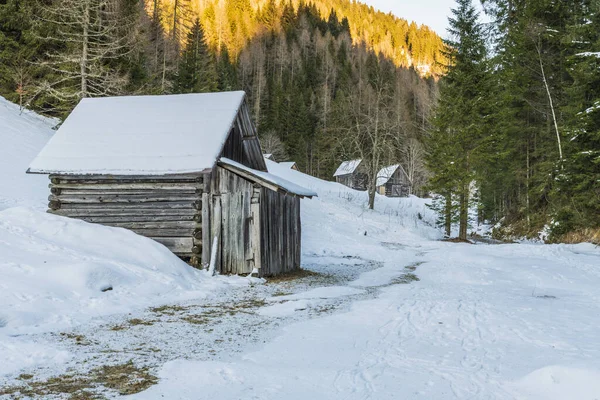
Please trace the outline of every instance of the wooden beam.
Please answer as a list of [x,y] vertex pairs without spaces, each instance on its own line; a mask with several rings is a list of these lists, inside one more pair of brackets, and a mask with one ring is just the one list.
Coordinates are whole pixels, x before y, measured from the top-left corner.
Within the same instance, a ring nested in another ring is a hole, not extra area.
[[156,210],[191,210],[193,213],[199,207],[196,202],[188,201],[155,202],[122,203],[69,203],[61,204],[60,200],[55,200],[60,204],[59,208],[66,210],[78,209],[81,210],[107,210],[111,209],[132,210],[152,210],[153,213]]
[[147,190],[160,191],[164,190],[171,191],[189,191],[193,192],[203,188],[204,184],[199,182],[156,182],[126,183],[122,181],[112,183],[99,183],[95,184],[91,183],[64,183],[50,184],[49,187],[54,188],[72,190],[95,190],[93,191],[102,190]]
[[193,202],[199,198],[195,195],[183,195],[179,196],[169,195],[164,196],[159,194],[135,195],[108,195],[104,194],[100,195],[72,195],[50,195],[48,198],[49,201],[60,201],[61,204],[75,203],[79,203],[83,204],[88,203],[137,203],[160,202],[181,202],[186,201]]
[[50,210],[53,214],[71,217],[108,217],[127,216],[131,218],[158,218],[162,217],[171,218],[188,218],[191,220],[198,216],[197,211],[191,208],[183,209],[173,209],[169,208],[157,209],[144,209],[116,207],[96,207],[94,208],[72,208],[68,209]]
[[169,250],[178,255],[185,254],[192,255],[192,251],[193,245],[191,237],[149,237],[152,239],[166,246]]

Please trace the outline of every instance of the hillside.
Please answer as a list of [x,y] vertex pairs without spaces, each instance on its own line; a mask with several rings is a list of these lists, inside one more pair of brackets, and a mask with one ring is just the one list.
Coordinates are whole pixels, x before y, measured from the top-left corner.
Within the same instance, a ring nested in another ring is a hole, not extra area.
[[32,206],[38,209],[46,209],[48,180],[46,176],[25,174],[30,162],[46,143],[53,133],[52,129],[59,121],[55,119],[46,118],[27,110],[21,111],[18,106],[0,97],[0,210],[18,205]]
[[[217,0],[190,0],[189,7],[200,17],[207,34],[207,41],[211,47],[218,50],[224,46],[235,59],[244,48],[247,42],[267,30],[279,30],[283,28],[279,17],[288,13],[290,8],[297,9],[303,5],[314,5],[325,22],[342,21],[348,29],[354,45],[366,44],[367,48],[391,60],[399,67],[414,67],[424,76],[440,76],[443,72],[438,64],[443,61],[442,49],[443,45],[441,38],[427,26],[416,24],[389,13],[381,12],[360,2],[347,0],[260,0],[256,1],[244,0],[221,1]],[[174,22],[176,5],[186,3],[179,0],[147,0],[150,11],[157,1],[161,3],[163,23],[167,32],[171,33],[178,25]]]

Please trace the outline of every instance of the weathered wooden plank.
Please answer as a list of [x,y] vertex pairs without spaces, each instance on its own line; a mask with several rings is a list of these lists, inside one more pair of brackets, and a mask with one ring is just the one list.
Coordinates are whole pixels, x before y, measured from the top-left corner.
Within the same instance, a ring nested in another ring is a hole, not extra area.
[[182,254],[192,254],[191,250],[193,246],[191,237],[149,237],[152,239],[164,245],[171,251],[179,255]]
[[258,270],[260,275],[262,267],[261,255],[262,257],[260,231],[261,227],[260,222],[261,218],[260,213],[260,191],[254,190],[250,207],[251,207],[251,233],[250,231],[251,238],[250,240],[251,244],[254,268]]
[[[125,228],[136,233],[143,236],[152,238],[153,237],[192,237],[192,229],[186,228],[188,229],[168,229],[162,228],[158,229],[148,228]],[[103,224],[109,226],[115,226],[112,224]],[[192,250],[191,247],[188,251]]]
[[228,216],[230,212],[229,201],[229,193],[221,193],[220,198],[221,211],[220,214],[221,218],[220,225],[220,231],[221,237],[220,241],[221,245],[221,256],[220,269],[221,273],[227,274],[231,274],[230,255],[231,251],[230,242],[230,233]]
[[[132,216],[128,215],[114,216],[109,215],[103,216],[85,216],[68,214],[63,212],[59,214],[65,216],[82,220],[87,222],[105,224],[125,222],[181,222],[181,221],[190,222],[190,226],[194,220],[194,216],[192,215],[181,216],[173,215],[161,215],[155,216],[151,215],[139,216]],[[55,214],[59,213],[53,212]]]
[[124,181],[133,183],[136,182],[140,183],[159,182],[201,182],[203,178],[203,172],[197,172],[199,173],[179,174],[153,175],[122,175],[100,174],[88,174],[84,175],[70,174],[50,174],[49,177],[52,183],[67,183],[71,182],[90,183],[101,183],[109,181]]
[[[61,209],[70,210],[70,209],[91,210],[97,209],[100,210],[108,210],[108,207],[117,209],[128,210],[186,210],[191,210],[193,211],[198,209],[195,202],[187,201],[175,201],[171,202],[148,202],[109,204],[111,203],[67,203],[61,204]],[[55,201],[60,203],[60,199]]]
[[165,217],[174,220],[200,220],[200,215],[197,210],[190,208],[179,209],[163,208],[164,209],[154,208],[146,209],[115,207],[97,207],[93,208],[74,208],[55,210],[51,210],[50,212],[57,215],[72,217],[119,217],[126,216],[132,218],[145,218],[152,219]]
[[[221,240],[221,196],[213,196],[212,200],[213,204],[211,208],[211,237],[213,241],[215,237],[216,239],[217,250],[215,253],[215,260],[210,260],[210,263],[214,263],[215,270],[222,271],[221,262],[222,243]],[[211,253],[213,253],[212,244],[211,245]]]
[[60,196],[71,197],[84,196],[88,197],[99,196],[116,196],[120,197],[131,196],[150,196],[173,197],[185,198],[194,196],[198,196],[201,192],[197,192],[194,190],[92,190],[84,189],[86,190],[70,189],[57,189],[59,188],[51,188],[51,193]]
[[202,198],[202,223],[202,264],[204,268],[208,268],[210,261],[210,257],[212,241],[211,232],[211,206],[210,202],[211,196],[207,193],[203,193]]
[[198,200],[197,195],[166,196],[156,195],[103,195],[69,195],[62,196],[50,195],[48,198],[49,201],[58,201],[62,204],[75,203],[137,203],[160,202],[181,202],[186,201],[193,202]]
[[131,183],[124,181],[111,181],[95,183],[87,183],[81,182],[49,184],[49,188],[54,188],[70,190],[168,190],[175,191],[179,190],[190,191],[194,191],[198,189],[202,189],[204,186],[204,182],[143,182]]
[[156,222],[117,222],[103,223],[103,225],[126,228],[127,229],[180,229],[188,231],[188,235],[191,241],[192,239],[192,234],[195,224],[193,221],[160,221]]

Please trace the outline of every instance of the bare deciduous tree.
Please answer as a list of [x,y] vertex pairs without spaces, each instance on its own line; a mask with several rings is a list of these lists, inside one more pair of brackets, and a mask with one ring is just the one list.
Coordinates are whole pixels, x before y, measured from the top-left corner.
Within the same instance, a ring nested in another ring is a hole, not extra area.
[[42,6],[41,20],[54,26],[53,34],[41,38],[54,42],[59,50],[48,54],[46,59],[42,64],[54,72],[47,75],[56,79],[42,82],[37,92],[44,91],[61,101],[73,102],[85,97],[101,96],[121,93],[127,81],[126,76],[108,66],[109,61],[125,56],[132,49],[135,38],[135,25],[132,17],[123,17],[121,1],[117,0],[58,0],[50,7]]
[[272,154],[276,161],[283,161],[288,159],[288,155],[285,146],[275,131],[268,131],[261,135],[260,136],[260,141],[262,150],[266,154]]
[[374,209],[377,177],[378,172],[390,163],[390,155],[397,144],[395,138],[397,131],[397,122],[394,116],[394,109],[392,93],[388,88],[383,85],[372,86],[368,84],[360,83],[355,91],[349,98],[352,123],[347,133],[347,139],[352,145],[354,152],[359,157],[366,168],[367,180],[367,189],[369,197],[369,208]]

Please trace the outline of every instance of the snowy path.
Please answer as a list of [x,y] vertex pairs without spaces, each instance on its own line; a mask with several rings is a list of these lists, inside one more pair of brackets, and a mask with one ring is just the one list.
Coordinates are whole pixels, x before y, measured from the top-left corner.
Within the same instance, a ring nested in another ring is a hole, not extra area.
[[[384,287],[377,298],[355,302],[349,311],[301,322],[285,327],[279,336],[262,347],[227,361],[197,361],[179,360],[167,363],[161,372],[162,383],[133,398],[228,399],[248,398],[259,399],[393,399],[597,399],[600,394],[600,302],[600,251],[590,245],[568,246],[513,245],[477,246],[430,242],[419,251],[423,262],[416,271],[421,280],[409,285],[391,285]],[[385,265],[380,272],[395,268]],[[368,272],[359,281],[367,282]]]
[[[166,305],[128,314],[98,318],[71,331],[27,335],[24,340],[44,342],[69,354],[66,363],[23,370],[40,381],[66,373],[83,375],[103,365],[120,365],[130,360],[160,376],[158,384],[132,397],[136,399],[397,399],[599,399],[600,388],[600,250],[590,245],[474,245],[408,240],[404,242],[374,242],[360,250],[378,259],[370,262],[356,255],[305,254],[306,267],[315,273],[298,279],[230,289],[220,296]],[[0,382],[9,388],[24,384],[13,374]],[[114,398],[118,393],[99,386],[95,393]],[[36,398],[54,398],[46,394]]]

